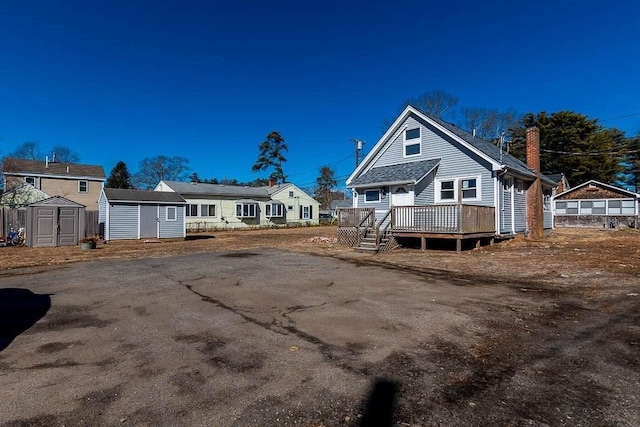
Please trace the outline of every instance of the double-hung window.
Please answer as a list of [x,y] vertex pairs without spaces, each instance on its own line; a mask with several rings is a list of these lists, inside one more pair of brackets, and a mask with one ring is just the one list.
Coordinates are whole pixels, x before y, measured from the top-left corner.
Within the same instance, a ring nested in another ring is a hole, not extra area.
[[78,192],[83,193],[87,193],[88,191],[88,181],[84,180],[80,180],[79,182],[78,180]]
[[477,180],[478,179],[474,178],[461,179],[462,193],[462,199],[475,199],[477,196]]
[[454,178],[437,180],[436,193],[436,202],[452,203],[456,203],[460,201],[459,198],[463,201],[474,201],[481,200],[480,193],[480,176],[474,177]]
[[236,217],[243,218],[255,218],[257,211],[257,204],[255,203],[240,202],[236,204]]
[[442,201],[456,201],[455,180],[445,180],[440,182],[440,195],[439,199]]
[[419,127],[417,128],[408,129],[404,131],[404,141],[403,145],[404,153],[403,152],[404,157],[416,156],[421,154],[421,131]]

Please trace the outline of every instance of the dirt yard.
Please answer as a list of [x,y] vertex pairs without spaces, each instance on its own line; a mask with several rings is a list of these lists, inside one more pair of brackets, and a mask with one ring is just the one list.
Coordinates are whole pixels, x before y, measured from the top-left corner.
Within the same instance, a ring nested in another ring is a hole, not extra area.
[[[0,248],[0,291],[11,289],[10,298],[47,299],[46,314],[37,312],[32,323],[12,333],[0,353],[0,425],[152,425],[415,426],[588,426],[638,426],[640,421],[640,236],[636,230],[558,230],[537,242],[521,238],[469,251],[402,249],[378,255],[361,254],[335,244],[335,227],[313,227],[296,229],[224,232],[189,236],[188,240],[109,242],[87,252],[78,248]],[[4,313],[0,302],[0,333]]]

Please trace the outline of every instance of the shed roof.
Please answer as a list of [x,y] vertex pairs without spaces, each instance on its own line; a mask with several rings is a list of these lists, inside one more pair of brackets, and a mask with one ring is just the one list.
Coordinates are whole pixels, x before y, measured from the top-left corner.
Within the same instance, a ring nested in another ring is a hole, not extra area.
[[104,188],[103,190],[107,200],[113,202],[117,201],[122,202],[150,202],[172,204],[182,204],[187,203],[179,193],[163,192],[148,190],[125,189],[113,188]]
[[436,167],[439,163],[440,159],[427,160],[386,166],[372,168],[352,181],[350,186],[357,186],[379,184],[408,183],[416,184]]
[[52,162],[13,158],[6,158],[3,164],[3,170],[5,174],[37,175],[46,176],[56,176],[104,180],[105,176],[103,167],[98,165],[92,165],[64,162]]

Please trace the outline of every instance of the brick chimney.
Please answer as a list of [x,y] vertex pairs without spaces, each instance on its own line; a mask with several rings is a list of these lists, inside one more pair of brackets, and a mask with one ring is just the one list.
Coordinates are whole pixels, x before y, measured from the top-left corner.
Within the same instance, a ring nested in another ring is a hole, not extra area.
[[540,152],[539,129],[535,127],[526,128],[526,152],[527,166],[535,172],[536,177],[527,190],[527,221],[528,237],[532,239],[538,239],[543,237],[544,233],[544,223],[543,196],[541,183],[540,160]]

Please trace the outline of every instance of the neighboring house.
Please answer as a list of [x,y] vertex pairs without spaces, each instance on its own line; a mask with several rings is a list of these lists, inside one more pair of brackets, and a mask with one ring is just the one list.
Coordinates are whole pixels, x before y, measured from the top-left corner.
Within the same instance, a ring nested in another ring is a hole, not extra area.
[[[422,237],[423,248],[427,237],[457,238],[459,249],[462,238],[509,237],[519,233],[552,228],[552,217],[550,199],[555,182],[539,174],[539,133],[536,127],[527,131],[528,165],[501,150],[494,145],[435,117],[408,106],[393,123],[347,180],[346,185],[353,190],[353,207],[360,210],[353,212],[345,211],[347,228],[358,222],[373,230],[379,235],[381,230],[396,236]],[[344,243],[359,243],[364,236],[345,230]],[[374,220],[367,219],[366,209],[375,213]],[[381,249],[379,240],[374,250]]]
[[549,174],[545,176],[556,183],[556,187],[554,190],[554,195],[561,193],[570,189],[571,188],[566,177],[563,172],[558,174]]
[[5,181],[5,189],[10,190],[22,183],[26,182],[38,189],[51,196],[60,196],[85,206],[87,211],[98,211],[98,200],[105,178],[103,166],[48,161],[50,160],[41,161],[12,158],[6,158],[3,163],[3,173]]
[[639,209],[638,204],[639,194],[614,186],[592,180],[558,194],[553,198],[554,216],[554,227],[597,227],[602,228],[627,227],[637,227]]
[[99,222],[103,228],[103,236],[105,240],[157,238],[172,238],[185,237],[185,201],[179,194],[157,192],[149,190],[143,190],[104,188],[100,194],[99,203]]
[[206,231],[218,229],[237,228],[253,228],[277,226],[318,224],[319,203],[295,185],[290,183],[260,187],[237,186],[231,185],[161,181],[154,190],[161,192],[175,192],[181,195],[187,201],[186,212],[186,227],[188,231]]
[[338,209],[343,208],[348,208],[353,206],[353,201],[350,199],[345,199],[343,200],[334,200],[331,202],[330,209],[331,216],[334,218],[338,218]]

